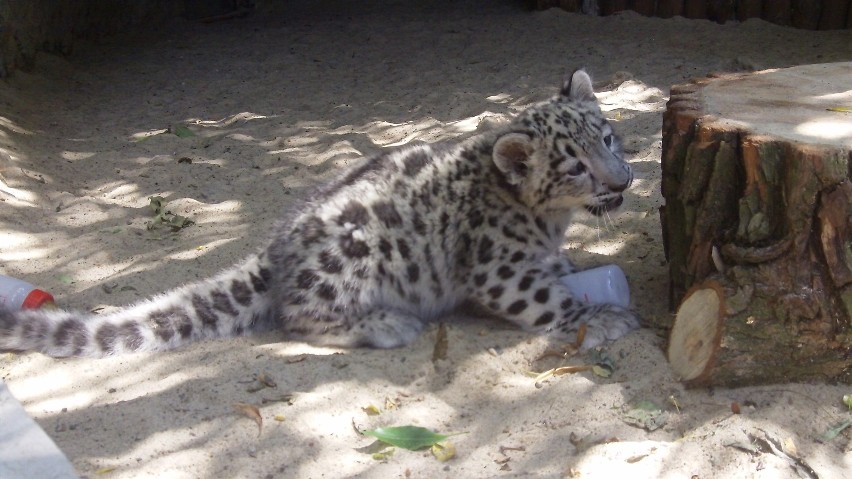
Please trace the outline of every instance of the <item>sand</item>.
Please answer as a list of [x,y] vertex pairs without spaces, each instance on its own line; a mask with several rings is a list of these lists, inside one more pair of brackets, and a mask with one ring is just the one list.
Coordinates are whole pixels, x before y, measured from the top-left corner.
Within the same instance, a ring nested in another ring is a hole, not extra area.
[[[669,319],[665,264],[658,216],[662,114],[670,85],[716,71],[739,71],[846,60],[852,57],[851,31],[797,31],[754,20],[739,24],[643,18],[629,12],[601,19],[552,10],[528,13],[516,2],[356,2],[302,2],[211,25],[179,21],[80,45],[66,58],[40,54],[33,72],[20,72],[0,85],[0,270],[53,292],[61,306],[104,311],[211,274],[259,248],[276,218],[355,159],[395,145],[465,138],[554,93],[564,74],[581,65],[593,75],[604,110],[624,139],[637,177],[620,214],[604,219],[581,217],[565,243],[582,265],[618,263],[629,276],[635,309],[651,324]],[[90,477],[327,477],[423,478],[494,477],[797,477],[793,467],[779,455],[736,448],[756,437],[775,439],[824,478],[841,477],[852,468],[852,444],[848,430],[832,441],[818,440],[833,425],[851,417],[841,400],[850,385],[791,384],[735,389],[685,390],[666,364],[664,332],[648,327],[598,351],[615,364],[611,378],[584,372],[535,381],[526,372],[593,362],[592,356],[537,358],[554,345],[498,321],[461,315],[447,317],[447,358],[433,361],[436,325],[409,347],[388,351],[317,348],[273,334],[201,343],[172,352],[103,359],[52,359],[36,354],[0,356],[0,377],[69,458],[80,475]],[[372,443],[355,430],[394,425],[413,425],[454,433],[455,458],[441,463],[427,451],[402,451],[378,460],[359,449]],[[150,195],[166,197],[169,210],[195,222],[177,232],[148,228]],[[652,401],[666,413],[654,431],[628,424],[624,414],[639,401]],[[264,427],[233,411],[234,403],[258,404]],[[195,136],[183,137],[157,131],[186,124]],[[261,373],[277,385],[256,391]],[[371,404],[382,414],[366,414]]]

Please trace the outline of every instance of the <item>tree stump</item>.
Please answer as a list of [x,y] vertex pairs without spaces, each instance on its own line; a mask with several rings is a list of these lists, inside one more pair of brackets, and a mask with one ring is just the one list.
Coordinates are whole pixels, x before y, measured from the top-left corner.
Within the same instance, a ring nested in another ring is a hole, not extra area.
[[669,340],[668,355],[673,369],[687,384],[728,386],[808,380],[852,381],[852,190],[852,62],[803,66],[744,74],[720,75],[673,87],[663,122],[662,185],[665,206],[661,208],[664,246],[670,269],[670,304],[677,309]]

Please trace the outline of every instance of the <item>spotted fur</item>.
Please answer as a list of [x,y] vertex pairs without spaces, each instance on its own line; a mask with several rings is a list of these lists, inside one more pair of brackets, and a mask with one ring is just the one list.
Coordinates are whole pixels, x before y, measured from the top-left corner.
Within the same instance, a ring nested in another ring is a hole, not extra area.
[[238,265],[202,282],[185,286],[114,313],[97,315],[65,311],[0,311],[0,350],[35,350],[52,356],[103,355],[167,349],[204,338],[232,336],[263,328],[279,328],[292,337],[325,344],[390,348],[410,343],[429,320],[440,317],[464,301],[473,300],[524,329],[570,337],[586,323],[585,348],[619,337],[638,326],[636,314],[614,305],[590,305],[575,299],[558,278],[575,269],[559,251],[573,212],[582,208],[598,216],[620,205],[633,176],[616,137],[598,108],[589,76],[581,70],[570,76],[554,99],[524,111],[508,125],[457,144],[416,145],[380,154],[355,167],[277,224],[267,246]]

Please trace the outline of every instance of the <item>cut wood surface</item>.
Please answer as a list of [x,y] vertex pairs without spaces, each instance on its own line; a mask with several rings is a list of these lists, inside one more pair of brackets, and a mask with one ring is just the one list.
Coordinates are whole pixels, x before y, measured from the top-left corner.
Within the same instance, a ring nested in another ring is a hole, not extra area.
[[852,335],[849,328],[852,309],[852,184],[849,177],[852,160],[852,62],[803,66],[745,74],[720,75],[673,87],[664,120],[662,165],[664,206],[661,211],[666,254],[670,267],[670,304],[678,309],[670,338],[669,359],[682,377],[695,385],[732,385],[812,379],[852,380]]
[[701,288],[697,288],[688,295],[679,309],[670,337],[668,355],[674,372],[684,381],[694,381],[709,372],[719,346],[720,335],[724,321],[724,294],[717,283],[709,283]]

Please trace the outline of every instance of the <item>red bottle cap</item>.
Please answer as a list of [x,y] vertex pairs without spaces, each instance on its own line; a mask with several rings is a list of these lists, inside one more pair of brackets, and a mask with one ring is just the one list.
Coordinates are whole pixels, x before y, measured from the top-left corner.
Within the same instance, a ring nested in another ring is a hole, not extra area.
[[54,299],[52,295],[39,289],[34,289],[27,295],[22,304],[22,309],[37,309],[43,306],[47,303],[53,303]]

